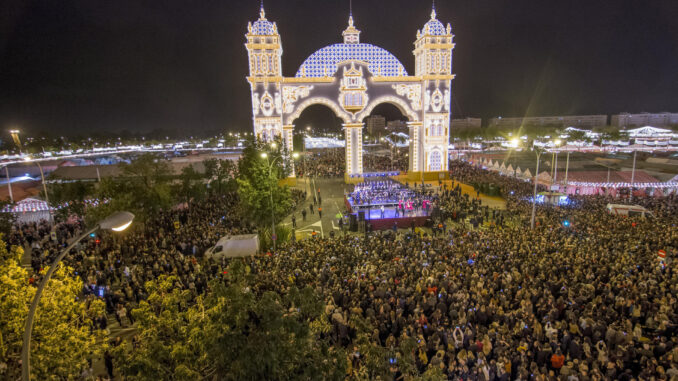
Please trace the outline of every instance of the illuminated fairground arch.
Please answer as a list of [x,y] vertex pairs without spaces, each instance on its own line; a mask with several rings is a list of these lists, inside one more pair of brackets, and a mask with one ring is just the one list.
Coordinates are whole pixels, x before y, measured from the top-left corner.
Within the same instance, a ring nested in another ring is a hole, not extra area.
[[453,35],[449,24],[445,27],[436,17],[435,8],[431,13],[431,18],[417,34],[413,53],[415,57],[415,75],[409,75],[399,60],[388,51],[375,45],[359,42],[360,31],[354,27],[352,15],[349,16],[349,25],[342,33],[344,42],[330,45],[316,51],[303,62],[294,77],[283,77],[281,67],[282,45],[276,24],[267,20],[262,4],[259,20],[248,24],[246,47],[248,51],[254,132],[258,136],[266,140],[281,135],[288,150],[292,150],[294,122],[308,106],[319,104],[326,106],[342,119],[346,140],[346,178],[358,178],[363,174],[362,157],[362,140],[363,120],[378,104],[389,103],[397,107],[408,120],[410,134],[409,173],[416,179],[423,173],[447,172],[447,155],[449,138],[452,65]]

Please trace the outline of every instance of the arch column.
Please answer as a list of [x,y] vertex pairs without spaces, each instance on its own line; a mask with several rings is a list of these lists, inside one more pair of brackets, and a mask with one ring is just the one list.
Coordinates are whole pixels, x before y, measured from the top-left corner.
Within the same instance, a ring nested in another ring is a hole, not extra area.
[[293,131],[294,125],[283,125],[283,132],[282,136],[283,140],[283,144],[286,150],[286,155],[285,160],[289,163],[291,171],[289,177],[296,177],[295,172],[295,166],[294,161],[291,155],[293,151]]
[[[362,132],[364,125],[363,123],[346,123],[343,124],[345,135],[345,152],[346,156],[345,177],[345,182],[360,181],[363,172],[362,153],[363,150],[362,145],[363,139]],[[351,179],[353,175],[353,181]]]
[[424,139],[423,124],[420,120],[416,122],[407,122],[409,129],[409,166],[408,170],[410,177],[424,171],[424,159],[425,155],[424,148]]

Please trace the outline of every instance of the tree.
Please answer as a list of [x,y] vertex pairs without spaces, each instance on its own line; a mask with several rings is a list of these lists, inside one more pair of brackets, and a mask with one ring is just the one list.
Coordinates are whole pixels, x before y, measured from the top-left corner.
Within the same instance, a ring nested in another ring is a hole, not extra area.
[[196,171],[192,165],[189,165],[182,168],[181,174],[179,176],[179,181],[175,188],[175,193],[179,201],[183,202],[187,202],[193,199],[198,199],[203,197],[207,193],[206,191],[205,176],[202,174]]
[[[288,173],[284,166],[283,153],[278,149],[267,152],[262,142],[250,141],[246,147],[238,164],[238,192],[242,208],[248,218],[260,227],[269,227],[272,223],[272,213],[274,213],[278,222],[289,212],[292,204],[290,192],[288,186],[279,186],[279,179],[284,178]],[[260,156],[263,151],[267,153],[267,160]]]
[[582,145],[582,143],[587,143],[591,141],[591,140],[587,134],[586,131],[580,130],[573,130],[568,133],[568,140],[571,141],[576,142]]
[[221,380],[290,379],[344,380],[346,363],[343,350],[332,348],[327,341],[318,338],[328,324],[323,312],[323,305],[310,287],[302,290],[292,288],[283,294],[271,291],[258,294],[253,290],[254,279],[241,261],[233,261],[221,279],[213,280],[207,294],[195,297],[190,291],[182,290],[175,276],[162,276],[145,284],[150,296],[131,312],[136,319],[140,341],[136,348],[120,346],[114,350],[121,373],[129,380],[192,380],[217,377]]
[[209,370],[204,347],[205,339],[202,328],[207,323],[201,298],[196,299],[194,306],[190,291],[183,290],[176,276],[161,275],[157,280],[146,282],[145,286],[149,293],[148,299],[140,302],[138,308],[131,311],[136,321],[139,340],[137,347],[119,346],[113,350],[120,371],[128,380],[194,380],[202,378]]
[[150,154],[143,154],[130,164],[120,163],[121,174],[114,178],[103,179],[99,185],[97,193],[99,199],[108,201],[91,210],[86,214],[89,220],[98,220],[116,211],[125,210],[134,213],[139,221],[143,223],[151,216],[155,215],[161,210],[165,210],[171,207],[173,201],[170,183],[171,177],[170,169],[167,163]]
[[[83,285],[81,280],[71,276],[72,270],[61,265],[48,283],[39,304],[35,318],[31,342],[31,372],[34,379],[76,379],[88,365],[88,360],[99,354],[106,346],[103,332],[93,328],[92,320],[103,313],[105,309],[103,301],[96,299],[80,300]],[[24,252],[21,248],[13,247],[8,251],[4,242],[0,241],[0,320],[0,362],[8,365],[4,375],[0,366],[0,379],[18,379],[21,373],[20,358],[25,321],[30,303],[36,291],[37,279],[34,283],[27,270],[20,266],[20,260]]]
[[217,194],[221,194],[233,191],[237,188],[236,176],[237,178],[237,166],[230,160],[221,160],[214,158],[210,159],[207,159],[202,162],[205,170],[205,176],[208,181],[210,192]]
[[[50,203],[54,206],[63,205],[64,207],[57,209],[54,216],[58,219],[66,219],[72,215],[76,215],[81,216],[85,214],[86,205],[85,200],[94,194],[94,187],[92,183],[79,182],[58,183],[50,185],[49,192]],[[41,189],[40,194],[44,199],[44,193]]]
[[9,235],[14,224],[16,219],[14,215],[8,212],[4,212],[5,208],[11,207],[12,205],[8,199],[4,200],[0,200],[0,234]]
[[260,295],[252,291],[253,279],[248,273],[246,265],[236,260],[229,268],[225,281],[212,283],[213,291],[206,300],[207,313],[211,322],[206,332],[209,363],[214,364],[216,373],[224,380],[265,379],[290,379],[343,380],[346,373],[346,358],[343,350],[331,347],[327,341],[320,339],[312,327],[322,325],[323,304],[310,287],[300,290],[293,287],[283,293],[267,291]]

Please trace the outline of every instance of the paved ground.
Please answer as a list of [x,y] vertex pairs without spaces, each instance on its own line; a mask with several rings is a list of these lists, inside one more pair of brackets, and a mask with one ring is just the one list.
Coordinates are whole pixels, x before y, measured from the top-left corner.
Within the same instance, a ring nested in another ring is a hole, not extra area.
[[[296,228],[297,238],[300,239],[309,235],[314,231],[319,235],[324,237],[329,235],[331,231],[339,232],[336,215],[339,213],[345,214],[346,210],[344,203],[344,193],[353,189],[352,185],[345,184],[343,178],[321,178],[317,179],[298,179],[296,188],[308,191],[308,198],[302,205],[283,221],[283,224],[292,227],[292,216],[296,217]],[[319,194],[321,199],[321,205],[314,204],[313,194]],[[301,210],[306,210],[306,221],[303,221]],[[318,211],[318,207],[322,208],[322,220],[320,217]],[[311,214],[309,206],[313,206],[314,213]]]

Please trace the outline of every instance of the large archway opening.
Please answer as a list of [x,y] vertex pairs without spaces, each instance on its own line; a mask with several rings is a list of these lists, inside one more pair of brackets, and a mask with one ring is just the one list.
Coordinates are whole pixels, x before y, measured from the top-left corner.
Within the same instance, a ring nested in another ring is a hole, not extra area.
[[363,165],[364,172],[380,172],[407,171],[409,150],[408,129],[407,123],[409,119],[396,105],[389,103],[380,103],[362,120],[365,125]]
[[334,110],[324,104],[314,104],[305,108],[293,122],[294,126],[293,141],[294,151],[302,153],[302,157],[296,165],[296,176],[317,178],[334,177],[343,177],[345,168],[344,134],[342,128],[343,120],[337,116]]

